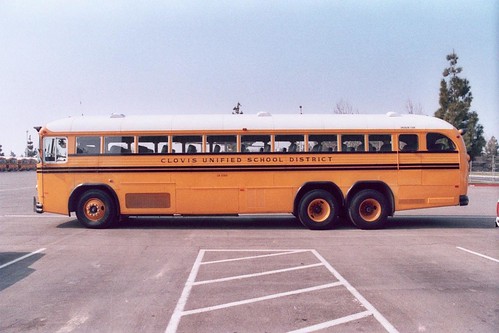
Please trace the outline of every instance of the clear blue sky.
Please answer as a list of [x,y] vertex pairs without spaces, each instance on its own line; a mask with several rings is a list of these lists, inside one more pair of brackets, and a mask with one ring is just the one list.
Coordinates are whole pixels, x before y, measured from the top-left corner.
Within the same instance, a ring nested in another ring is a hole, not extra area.
[[472,109],[477,111],[487,139],[493,136],[499,137],[498,1],[487,0],[415,1],[313,1],[237,1],[46,1],[0,0],[0,143],[6,156],[12,151],[22,155],[25,145],[26,130],[35,137],[34,126],[66,116],[108,114],[115,112],[129,114],[230,113],[239,100],[244,112],[298,113],[301,104],[305,113],[331,113],[338,102],[346,101],[361,113],[405,112],[407,100],[420,104],[425,114],[432,115],[438,107],[439,84],[443,69],[447,66],[446,55],[455,50],[464,69],[461,75],[470,81],[473,95]]

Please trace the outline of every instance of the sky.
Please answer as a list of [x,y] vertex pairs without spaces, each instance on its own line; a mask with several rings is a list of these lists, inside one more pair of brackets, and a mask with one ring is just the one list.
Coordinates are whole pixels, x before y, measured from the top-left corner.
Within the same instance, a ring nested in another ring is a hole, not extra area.
[[238,0],[216,1],[168,0],[148,1],[50,1],[0,0],[0,143],[6,156],[12,151],[19,156],[25,151],[27,133],[37,142],[35,127],[67,116],[124,114],[129,115],[218,113],[230,113],[239,101],[243,113],[298,113],[301,105],[304,113],[332,113],[337,103],[348,104],[360,113],[407,112],[407,101],[420,108],[424,114],[432,116],[438,108],[439,89],[443,71],[448,65],[446,55],[454,51],[459,56],[458,65],[463,68],[460,76],[469,80],[473,97],[471,109],[477,111],[487,140],[492,136],[499,138],[499,60],[498,31],[499,1],[488,0],[370,1],[321,0],[247,1]]

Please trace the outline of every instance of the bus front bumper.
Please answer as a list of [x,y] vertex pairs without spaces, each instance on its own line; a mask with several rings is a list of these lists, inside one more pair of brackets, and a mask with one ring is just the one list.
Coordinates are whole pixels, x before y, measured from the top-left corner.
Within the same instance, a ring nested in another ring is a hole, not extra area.
[[467,195],[460,195],[459,200],[459,205],[462,206],[467,206],[469,202],[469,199]]
[[37,201],[37,197],[35,196],[33,199],[33,209],[35,212],[40,214],[43,213],[43,204],[42,204]]

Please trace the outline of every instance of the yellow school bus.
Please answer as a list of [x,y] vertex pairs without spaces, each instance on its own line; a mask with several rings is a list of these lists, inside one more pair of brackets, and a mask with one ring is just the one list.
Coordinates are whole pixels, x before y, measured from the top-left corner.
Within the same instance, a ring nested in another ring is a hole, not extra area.
[[0,156],[0,172],[7,171],[7,159],[4,157]]
[[10,172],[11,171],[18,171],[18,162],[17,158],[13,157],[11,157],[6,159],[6,170]]
[[36,170],[37,159],[29,157],[30,158],[28,158],[25,157],[23,158],[18,159],[18,170],[21,171],[27,171]]
[[135,116],[113,115],[109,117],[85,116],[56,120],[39,129],[41,158],[37,168],[37,185],[36,211],[69,214],[74,212],[81,223],[90,228],[105,228],[127,216],[162,215],[221,215],[287,213],[293,214],[309,229],[327,229],[334,226],[340,215],[348,217],[358,228],[369,229],[380,228],[395,211],[422,208],[467,205],[468,157],[460,131],[446,122],[434,117],[391,113],[380,115],[343,115],[329,114],[299,115],[259,113],[254,115],[173,115]]

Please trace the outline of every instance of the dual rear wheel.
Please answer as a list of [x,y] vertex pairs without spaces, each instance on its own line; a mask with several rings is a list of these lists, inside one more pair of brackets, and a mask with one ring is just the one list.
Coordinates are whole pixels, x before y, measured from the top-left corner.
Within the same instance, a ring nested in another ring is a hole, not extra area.
[[[328,191],[317,189],[306,193],[300,201],[298,208],[298,217],[303,224],[310,229],[317,230],[329,229],[336,224],[339,214],[340,207],[336,198]],[[346,207],[348,216],[354,225],[362,229],[378,229],[385,225],[388,215],[388,202],[385,196],[378,191],[369,189],[362,190],[355,194],[349,203],[348,207]]]
[[322,230],[331,228],[337,221],[339,210],[339,206],[335,197],[330,193],[324,190],[312,190],[303,196],[303,197],[300,201],[298,209],[298,217],[303,224],[310,229],[315,230]]
[[350,219],[355,226],[362,229],[378,229],[383,227],[386,223],[389,212],[388,211],[388,202],[385,196],[381,193],[375,190],[362,190],[353,196],[349,206],[348,213]]

